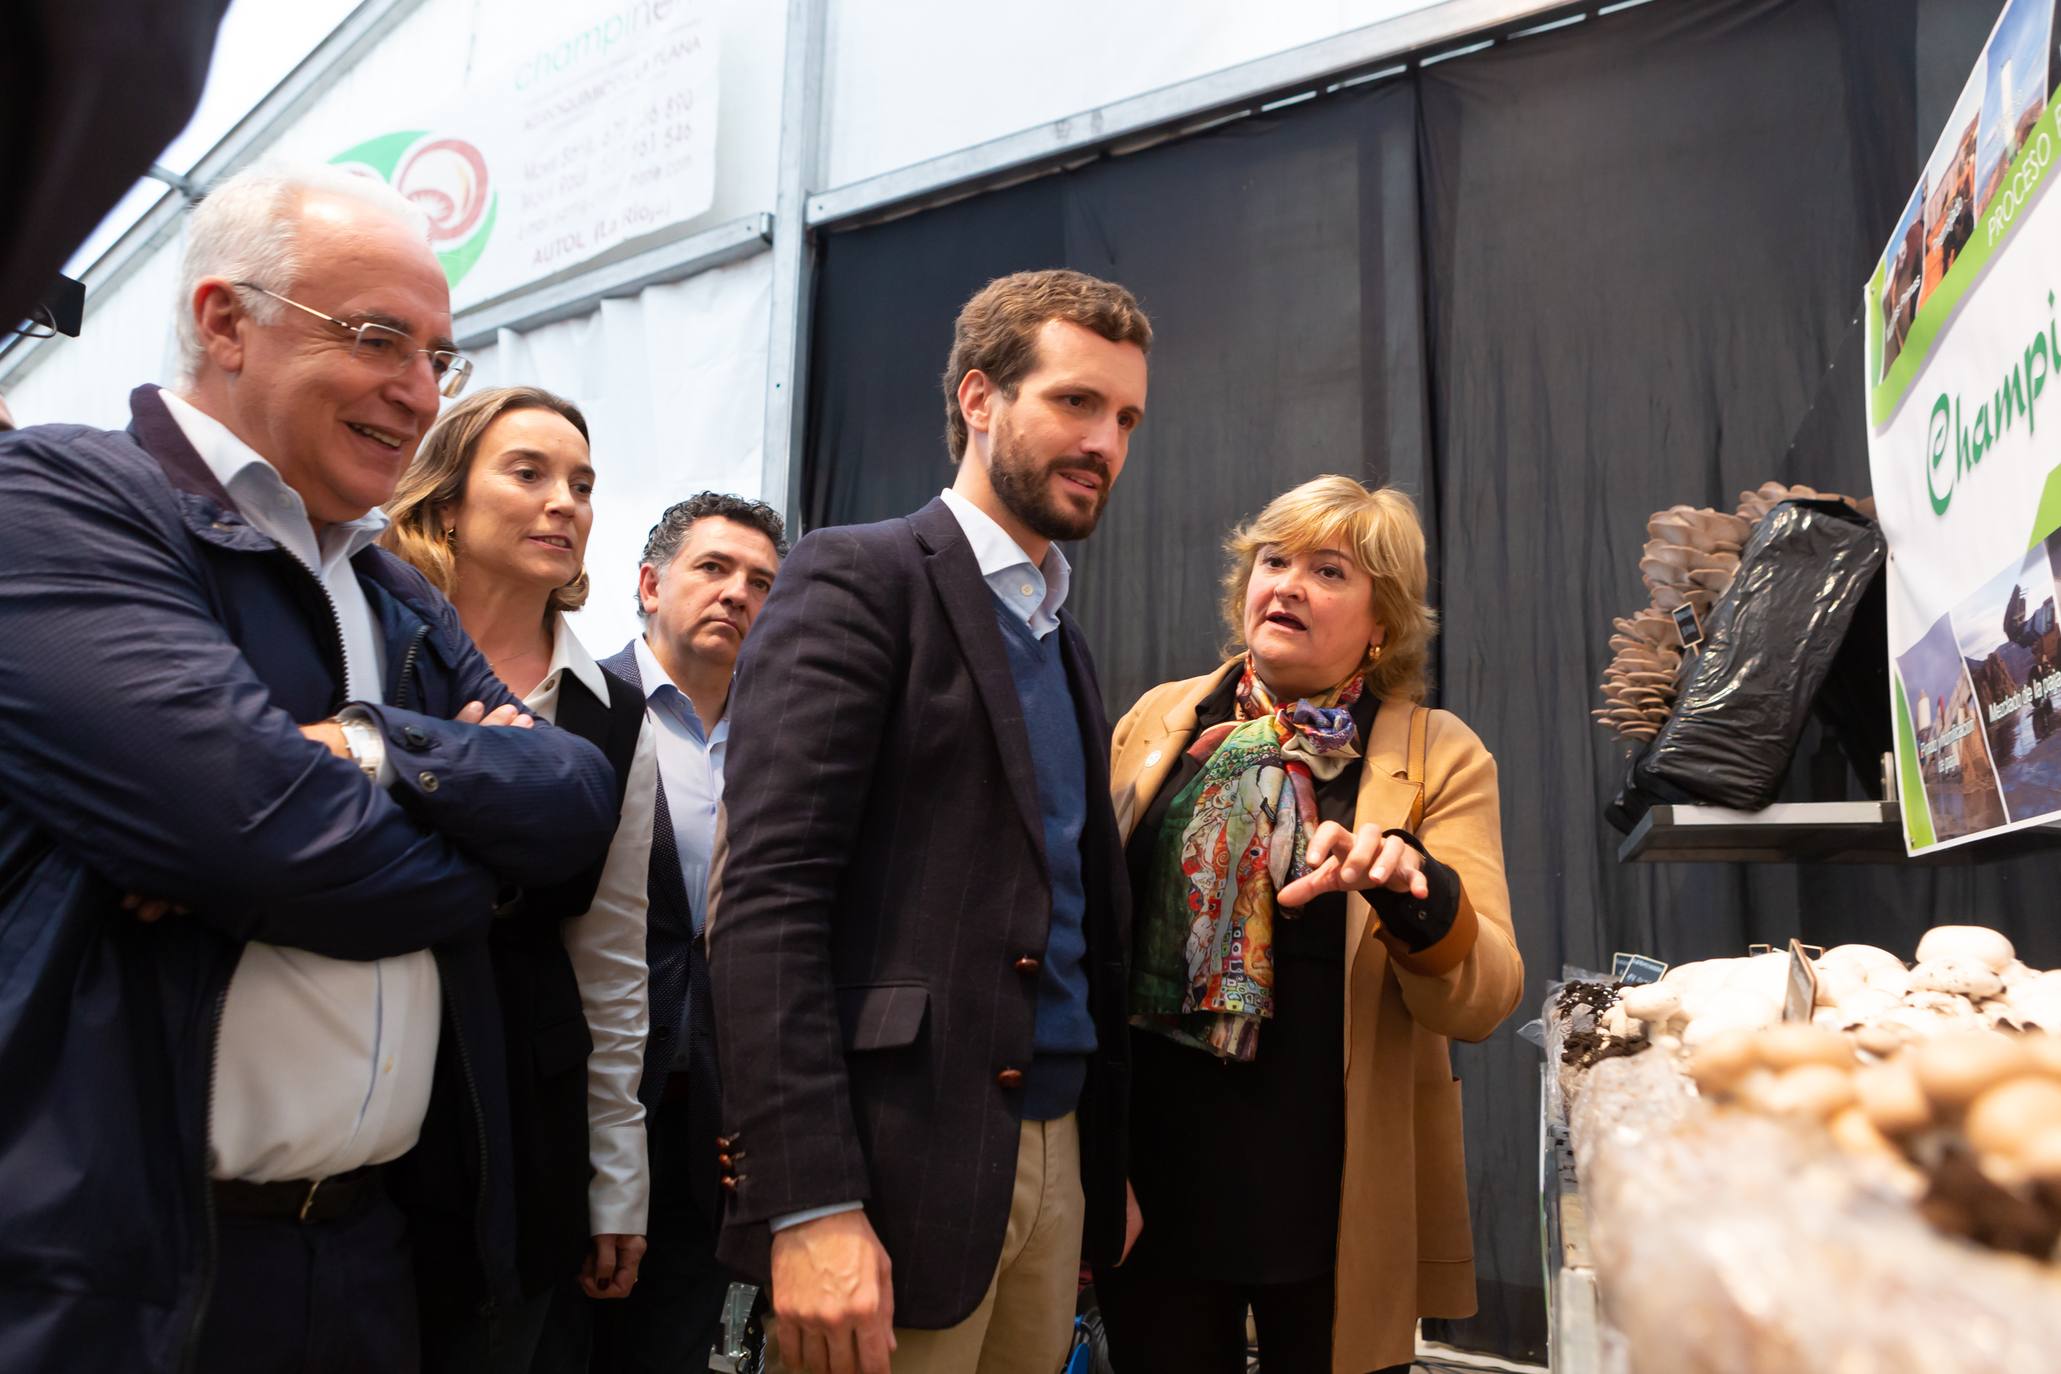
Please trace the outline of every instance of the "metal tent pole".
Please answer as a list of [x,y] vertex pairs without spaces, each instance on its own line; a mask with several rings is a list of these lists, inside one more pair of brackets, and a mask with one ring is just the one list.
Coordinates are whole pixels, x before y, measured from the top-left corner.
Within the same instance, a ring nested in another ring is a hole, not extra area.
[[785,516],[791,534],[800,534],[802,441],[806,415],[805,396],[814,259],[805,212],[806,202],[820,175],[826,0],[788,0],[778,179],[773,222],[771,314],[763,450],[762,498]]

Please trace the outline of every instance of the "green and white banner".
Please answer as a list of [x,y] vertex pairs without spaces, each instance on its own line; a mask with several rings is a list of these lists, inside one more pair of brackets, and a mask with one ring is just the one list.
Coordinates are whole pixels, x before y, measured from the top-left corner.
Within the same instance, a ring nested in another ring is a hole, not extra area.
[[716,28],[704,0],[613,0],[606,4],[566,6],[554,0],[498,0],[479,12],[492,20],[475,29],[463,65],[470,77],[453,97],[385,130],[376,127],[329,159],[388,181],[429,214],[432,236],[459,310],[498,297],[707,211],[715,198]]
[[2061,196],[2048,193],[2061,143],[2056,127],[2056,0],[2009,0],[1866,290],[1871,469],[1880,520],[1889,545],[1888,624],[1897,762],[1908,853],[1917,854],[2061,817],[2061,628],[2056,623],[2057,587],[2061,587]]

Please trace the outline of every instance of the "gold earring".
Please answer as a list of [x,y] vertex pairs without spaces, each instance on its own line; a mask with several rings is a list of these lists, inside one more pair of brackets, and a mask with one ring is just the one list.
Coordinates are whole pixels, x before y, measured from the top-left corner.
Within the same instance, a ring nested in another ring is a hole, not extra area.
[[443,530],[445,541],[454,543],[456,532],[455,527],[450,527]]
[[1370,645],[1369,654],[1369,667],[1378,666],[1383,653],[1383,646],[1379,644]]

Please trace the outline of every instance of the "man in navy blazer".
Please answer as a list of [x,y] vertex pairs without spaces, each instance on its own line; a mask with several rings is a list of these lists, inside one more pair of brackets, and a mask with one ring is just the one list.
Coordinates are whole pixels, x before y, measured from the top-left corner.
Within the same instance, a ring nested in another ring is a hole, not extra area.
[[528,718],[422,575],[375,545],[383,502],[466,365],[451,346],[448,292],[419,211],[377,182],[312,168],[246,173],[214,189],[191,221],[182,273],[179,384],[136,389],[127,432],[51,424],[0,436],[0,911],[0,1369],[414,1370],[419,1357],[404,1197],[450,1212],[471,1243],[472,1272],[438,1276],[486,1308],[513,1288],[509,1108],[485,934],[497,908],[595,862],[616,826],[611,771],[598,749]]
[[639,1096],[647,1108],[652,1189],[648,1256],[628,1297],[594,1307],[593,1366],[633,1374],[663,1374],[706,1365],[731,1277],[714,1253],[721,1214],[717,1159],[719,1084],[713,1007],[701,941],[729,737],[728,713],[735,663],[787,551],[782,518],[763,502],[705,491],[667,509],[649,533],[639,566],[638,607],[646,631],[603,664],[641,692],[658,745],[659,774],[650,863],[646,953],[651,1027]]
[[1108,794],[1108,727],[1085,641],[1063,608],[1071,572],[1055,541],[1086,538],[1097,522],[1145,409],[1150,322],[1124,288],[1073,272],[1047,270],[992,281],[961,310],[944,382],[954,486],[909,518],[810,533],[789,558],[740,663],[710,944],[724,1091],[724,1259],[771,1282],[780,1357],[792,1370],[918,1371],[1049,1374],[1065,1355],[1081,1256],[1114,1263],[1134,1236],[1124,1182],[1126,879]]

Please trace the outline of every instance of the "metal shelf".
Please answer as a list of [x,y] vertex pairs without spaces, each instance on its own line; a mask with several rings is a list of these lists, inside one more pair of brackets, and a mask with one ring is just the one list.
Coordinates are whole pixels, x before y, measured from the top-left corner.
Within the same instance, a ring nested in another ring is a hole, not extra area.
[[1601,1312],[1600,1292],[1588,1245],[1587,1226],[1580,1185],[1564,1121],[1549,1116],[1547,1081],[1551,1066],[1540,1067],[1540,1210],[1548,1321],[1548,1367],[1552,1374],[1600,1374],[1609,1366],[1605,1356],[1608,1326]]
[[1901,863],[1942,864],[1995,859],[2029,852],[2052,852],[2061,837],[2061,826],[2048,825],[2012,832],[1915,860],[1906,855],[1900,815],[1896,803],[1875,801],[1778,803],[1754,812],[1702,805],[1654,805],[1618,847],[1620,862]]

